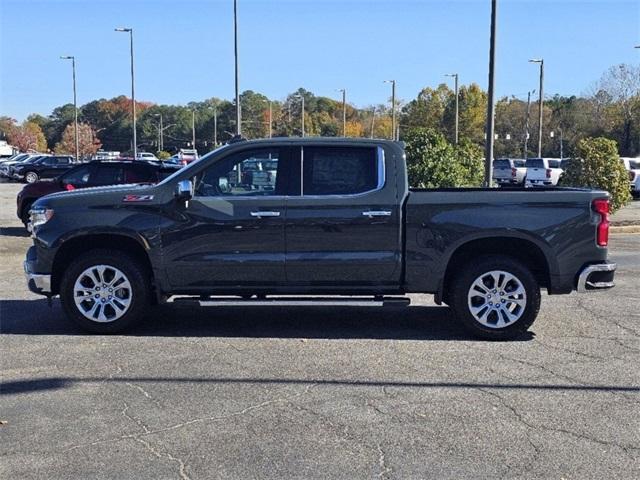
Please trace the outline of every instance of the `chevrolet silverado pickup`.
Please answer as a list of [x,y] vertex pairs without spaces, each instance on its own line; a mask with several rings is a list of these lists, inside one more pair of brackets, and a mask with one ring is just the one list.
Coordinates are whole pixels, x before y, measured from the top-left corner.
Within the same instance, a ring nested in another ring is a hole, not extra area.
[[25,270],[30,290],[50,298],[59,294],[65,313],[87,331],[102,333],[120,332],[142,318],[149,305],[169,301],[190,301],[209,307],[224,305],[317,305],[406,306],[410,292],[434,294],[436,304],[447,304],[464,327],[477,336],[489,339],[510,339],[524,333],[538,316],[542,288],[552,295],[611,288],[616,266],[607,259],[609,203],[607,192],[575,189],[409,189],[403,145],[399,142],[360,139],[284,138],[250,141],[238,140],[212,152],[155,185],[129,185],[78,190],[48,195],[36,201],[31,210],[33,245],[26,254]]

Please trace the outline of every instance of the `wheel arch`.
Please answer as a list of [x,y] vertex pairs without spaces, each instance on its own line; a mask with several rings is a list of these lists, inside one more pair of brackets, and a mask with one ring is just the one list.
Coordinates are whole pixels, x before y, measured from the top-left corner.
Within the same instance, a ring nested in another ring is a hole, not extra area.
[[73,259],[82,254],[94,250],[105,249],[125,252],[139,261],[149,276],[153,287],[154,283],[154,273],[149,255],[149,247],[145,240],[122,232],[106,232],[102,233],[80,234],[64,240],[57,249],[52,266],[51,288],[54,294],[59,293],[60,283],[66,267]]
[[489,255],[500,255],[513,258],[524,264],[532,273],[541,287],[547,288],[551,285],[552,277],[557,270],[557,263],[549,248],[532,239],[508,234],[503,234],[496,236],[486,236],[470,239],[455,246],[448,257],[443,278],[436,294],[436,302],[443,301],[447,304],[449,286],[456,272],[468,262],[480,256]]

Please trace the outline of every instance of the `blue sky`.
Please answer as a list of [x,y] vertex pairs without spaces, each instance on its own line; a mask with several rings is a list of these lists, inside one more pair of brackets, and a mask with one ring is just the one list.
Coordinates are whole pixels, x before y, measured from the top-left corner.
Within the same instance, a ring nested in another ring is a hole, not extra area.
[[[136,98],[150,102],[181,104],[214,96],[233,98],[233,47],[232,0],[0,0],[0,115],[9,115],[21,120],[33,111],[48,115],[55,106],[71,101],[71,65],[57,58],[61,55],[77,56],[79,103],[130,93],[128,35],[112,31],[116,26],[134,27],[136,62]],[[301,86],[317,94],[339,98],[338,88],[346,87],[349,103],[360,106],[387,101],[390,87],[381,81],[396,78],[399,98],[410,101],[423,86],[434,86],[443,81],[447,72],[458,72],[462,83],[476,82],[487,88],[490,0],[457,1],[327,0],[239,0],[240,90],[253,89],[277,100]],[[537,66],[526,63],[529,57],[544,57],[546,66],[545,93],[578,94],[585,92],[609,66],[620,63],[640,63],[640,51],[632,48],[640,42],[640,0],[555,0],[499,0],[499,20],[496,87],[499,95],[526,96],[527,91],[537,87]]]

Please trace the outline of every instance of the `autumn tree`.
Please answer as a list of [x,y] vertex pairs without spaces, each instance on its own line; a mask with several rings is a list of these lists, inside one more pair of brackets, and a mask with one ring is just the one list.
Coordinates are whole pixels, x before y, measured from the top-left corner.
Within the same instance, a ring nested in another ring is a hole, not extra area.
[[[78,123],[78,141],[80,158],[85,158],[95,154],[101,145],[93,128],[89,125],[85,123]],[[75,155],[75,125],[72,123],[65,128],[60,142],[55,147],[55,152],[59,154],[68,154]]]
[[30,151],[47,152],[47,142],[41,128],[38,124],[26,121],[21,126],[13,126],[9,131],[7,136],[8,142],[23,152]]

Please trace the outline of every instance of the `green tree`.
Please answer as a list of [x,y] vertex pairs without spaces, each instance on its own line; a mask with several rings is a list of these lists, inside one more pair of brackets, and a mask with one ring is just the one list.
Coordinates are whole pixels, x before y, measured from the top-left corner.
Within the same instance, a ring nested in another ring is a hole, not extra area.
[[455,160],[458,164],[461,170],[462,180],[455,186],[470,187],[481,187],[484,177],[484,152],[481,147],[467,139],[462,139],[457,146],[454,147]]
[[613,213],[631,200],[628,173],[620,161],[616,142],[612,140],[600,137],[601,138],[585,138],[578,143],[576,152],[578,157],[569,163],[561,179],[561,184],[567,186],[582,187],[606,190],[611,194],[611,209]]
[[455,187],[465,184],[465,170],[456,157],[456,153],[452,145],[448,143],[442,134],[433,129],[416,128],[406,132],[403,137],[406,144],[407,167],[410,187],[433,188]]

